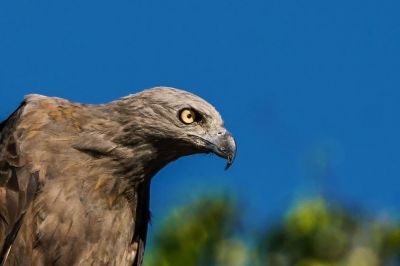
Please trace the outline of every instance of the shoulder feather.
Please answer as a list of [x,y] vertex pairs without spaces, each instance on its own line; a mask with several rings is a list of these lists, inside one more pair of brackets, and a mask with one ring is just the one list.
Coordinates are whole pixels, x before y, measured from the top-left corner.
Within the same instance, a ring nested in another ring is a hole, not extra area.
[[21,114],[26,104],[25,100],[7,119],[0,124],[0,265],[7,259],[7,255],[17,234],[23,220],[24,214],[29,206],[35,195],[38,186],[37,177],[37,173],[32,173],[28,168],[20,151],[20,141],[16,129],[20,120]]

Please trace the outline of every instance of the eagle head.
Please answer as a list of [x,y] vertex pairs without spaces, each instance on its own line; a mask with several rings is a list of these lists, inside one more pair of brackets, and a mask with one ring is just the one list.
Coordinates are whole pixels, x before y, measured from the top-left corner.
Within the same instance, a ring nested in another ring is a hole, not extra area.
[[114,103],[118,108],[119,113],[123,114],[121,122],[124,126],[123,133],[118,139],[126,145],[133,145],[137,147],[140,143],[153,146],[153,151],[158,155],[157,159],[163,158],[167,161],[174,160],[182,156],[199,153],[213,153],[227,160],[226,169],[230,167],[234,161],[236,153],[236,144],[234,139],[227,129],[225,129],[223,121],[217,110],[210,104],[201,98],[191,93],[185,91],[172,88],[162,87],[156,87],[139,93],[127,96]]

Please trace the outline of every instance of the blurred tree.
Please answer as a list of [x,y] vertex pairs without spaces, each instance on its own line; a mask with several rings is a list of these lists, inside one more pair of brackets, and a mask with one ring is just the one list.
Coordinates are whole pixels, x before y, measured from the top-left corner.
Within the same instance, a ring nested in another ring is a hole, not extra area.
[[175,210],[167,219],[156,235],[154,247],[147,254],[145,260],[145,265],[150,266],[154,265],[161,266],[223,265],[230,266],[236,266],[243,265],[246,254],[246,249],[244,244],[239,240],[233,237],[234,232],[238,225],[238,218],[236,209],[232,200],[226,197],[204,197]]
[[379,253],[382,258],[384,258],[388,265],[393,265],[400,266],[400,224],[398,223],[389,222],[389,224],[375,224],[375,229],[374,233],[375,237],[380,245]]
[[333,204],[321,197],[298,201],[275,226],[264,229],[264,233],[258,233],[253,242],[241,240],[237,235],[240,222],[239,212],[234,202],[229,197],[211,196],[195,200],[173,211],[167,218],[161,227],[157,230],[153,247],[146,252],[145,266],[226,266],[262,265],[275,266],[400,266],[400,224],[389,220],[373,220],[366,215],[340,205]]
[[259,250],[261,265],[282,266],[294,265],[299,266],[359,266],[400,265],[398,256],[400,249],[400,226],[388,226],[381,222],[373,221],[366,216],[341,206],[331,204],[323,198],[314,198],[310,200],[299,201],[288,213],[283,221],[273,228],[266,229],[263,240],[260,241]]

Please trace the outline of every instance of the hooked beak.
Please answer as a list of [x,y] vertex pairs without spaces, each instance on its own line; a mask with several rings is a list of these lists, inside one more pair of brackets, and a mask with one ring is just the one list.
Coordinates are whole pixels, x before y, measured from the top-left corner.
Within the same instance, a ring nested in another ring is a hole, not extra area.
[[225,169],[226,170],[233,164],[236,154],[236,143],[232,135],[226,130],[220,132],[218,132],[216,136],[213,136],[207,139],[206,138],[207,144],[207,149],[217,155],[227,160],[227,163]]

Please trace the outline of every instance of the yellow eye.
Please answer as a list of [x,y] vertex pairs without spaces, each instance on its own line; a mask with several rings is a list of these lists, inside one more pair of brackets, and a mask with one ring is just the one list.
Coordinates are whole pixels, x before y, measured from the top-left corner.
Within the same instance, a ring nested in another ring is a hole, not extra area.
[[181,111],[180,116],[181,121],[186,124],[190,124],[194,122],[195,122],[196,118],[196,114],[193,110],[189,109],[185,109]]

